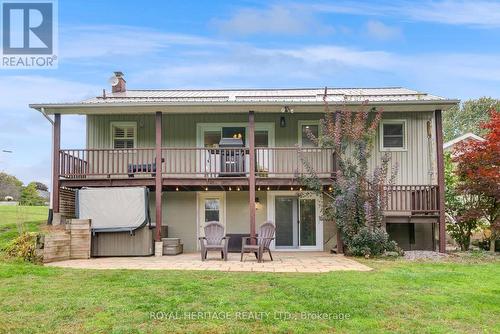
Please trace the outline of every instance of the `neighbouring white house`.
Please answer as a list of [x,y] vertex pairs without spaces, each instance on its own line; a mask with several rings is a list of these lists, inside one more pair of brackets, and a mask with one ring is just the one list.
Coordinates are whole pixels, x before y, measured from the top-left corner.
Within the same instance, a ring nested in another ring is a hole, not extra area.
[[472,141],[479,142],[485,141],[485,139],[479,136],[469,132],[449,141],[445,143],[444,142],[443,148],[445,152],[451,152],[453,155],[453,152],[457,146],[461,143],[467,143]]

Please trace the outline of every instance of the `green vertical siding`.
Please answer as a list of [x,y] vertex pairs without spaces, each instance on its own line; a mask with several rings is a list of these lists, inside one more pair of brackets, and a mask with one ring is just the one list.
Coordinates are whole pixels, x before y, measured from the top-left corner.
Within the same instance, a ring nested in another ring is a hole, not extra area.
[[[244,114],[168,114],[163,116],[163,144],[168,147],[196,147],[196,127],[197,123],[244,123],[248,121],[248,116]],[[88,115],[87,120],[88,133],[87,144],[88,148],[111,148],[111,122],[133,121],[137,122],[138,140],[137,147],[153,147],[155,142],[155,132],[154,115]],[[277,146],[292,146],[296,144],[298,139],[298,120],[313,120],[322,118],[322,114],[300,114],[296,113],[283,115],[286,119],[286,128],[280,128],[279,121],[282,114],[257,114],[255,118],[257,122],[275,123],[275,142]]]
[[137,122],[137,147],[154,147],[155,141],[155,124],[154,115],[87,115],[87,148],[112,148],[111,137],[111,122]]

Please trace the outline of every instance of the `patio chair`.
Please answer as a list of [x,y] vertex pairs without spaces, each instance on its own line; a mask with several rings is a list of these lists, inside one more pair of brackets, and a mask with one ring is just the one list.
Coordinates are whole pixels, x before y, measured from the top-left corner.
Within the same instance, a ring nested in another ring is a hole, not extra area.
[[[244,253],[254,253],[259,263],[263,261],[263,255],[266,250],[269,254],[271,261],[273,261],[272,255],[269,247],[272,240],[274,240],[275,228],[274,224],[270,221],[268,221],[260,226],[257,237],[242,237],[242,242],[241,257],[240,261],[244,261],[243,260]],[[247,243],[251,241],[252,239],[257,241],[255,245]]]
[[199,237],[201,256],[201,260],[204,261],[207,259],[207,255],[208,251],[220,251],[223,260],[227,262],[228,246],[229,237],[225,236],[224,231],[224,227],[221,223],[213,221],[214,222],[208,222],[204,227],[205,237]]

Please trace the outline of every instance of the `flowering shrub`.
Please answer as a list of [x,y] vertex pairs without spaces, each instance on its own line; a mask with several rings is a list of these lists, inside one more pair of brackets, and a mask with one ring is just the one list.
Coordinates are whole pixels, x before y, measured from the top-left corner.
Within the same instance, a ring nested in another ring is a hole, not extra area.
[[383,186],[393,183],[397,170],[397,166],[390,170],[390,156],[387,154],[382,157],[380,165],[369,172],[368,163],[373,147],[373,143],[382,115],[382,109],[377,110],[373,108],[367,111],[367,101],[356,111],[346,107],[339,111],[330,112],[327,99],[328,95],[325,88],[324,102],[325,106],[325,116],[321,123],[322,130],[320,138],[315,138],[312,133],[308,133],[309,138],[321,147],[334,148],[336,159],[336,178],[332,181],[332,192],[323,192],[323,188],[314,170],[302,159],[308,174],[304,181],[308,187],[319,193],[325,194],[332,200],[323,202],[323,215],[330,220],[335,220],[343,239],[348,254],[357,255],[379,255],[386,251],[393,251],[396,247],[395,243],[390,241],[386,232],[382,226],[382,209],[388,199]]

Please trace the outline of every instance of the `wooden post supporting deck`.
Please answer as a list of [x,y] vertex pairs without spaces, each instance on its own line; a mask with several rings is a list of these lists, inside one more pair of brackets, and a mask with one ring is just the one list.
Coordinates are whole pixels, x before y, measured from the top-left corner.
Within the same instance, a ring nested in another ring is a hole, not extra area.
[[[336,229],[337,249],[337,254],[342,254],[345,252],[343,251],[344,247],[341,232],[337,225]],[[337,174],[339,169],[339,165],[338,161],[337,152],[333,152],[333,158],[332,156],[334,173],[333,174],[335,182],[336,182],[337,178],[336,177]],[[340,116],[340,111],[335,111],[334,116],[334,123],[335,121],[336,123]]]
[[155,117],[156,134],[155,135],[156,138],[155,149],[156,158],[155,163],[156,167],[155,180],[155,198],[156,226],[155,241],[160,242],[161,240],[162,214],[162,148],[162,112],[156,112]]
[[53,150],[52,189],[52,205],[53,213],[59,213],[59,207],[60,199],[59,195],[60,187],[59,173],[60,163],[60,145],[61,133],[61,114],[54,114],[53,135]]
[[249,148],[249,201],[250,225],[250,236],[255,237],[256,232],[256,228],[255,195],[255,138],[255,126],[254,111],[249,111],[249,124],[248,128]]
[[442,117],[442,110],[435,110],[436,143],[437,147],[436,149],[437,155],[437,177],[438,181],[439,211],[439,252],[444,253],[446,252],[445,211],[445,205],[444,190],[445,186],[444,181],[444,167],[443,144]]

